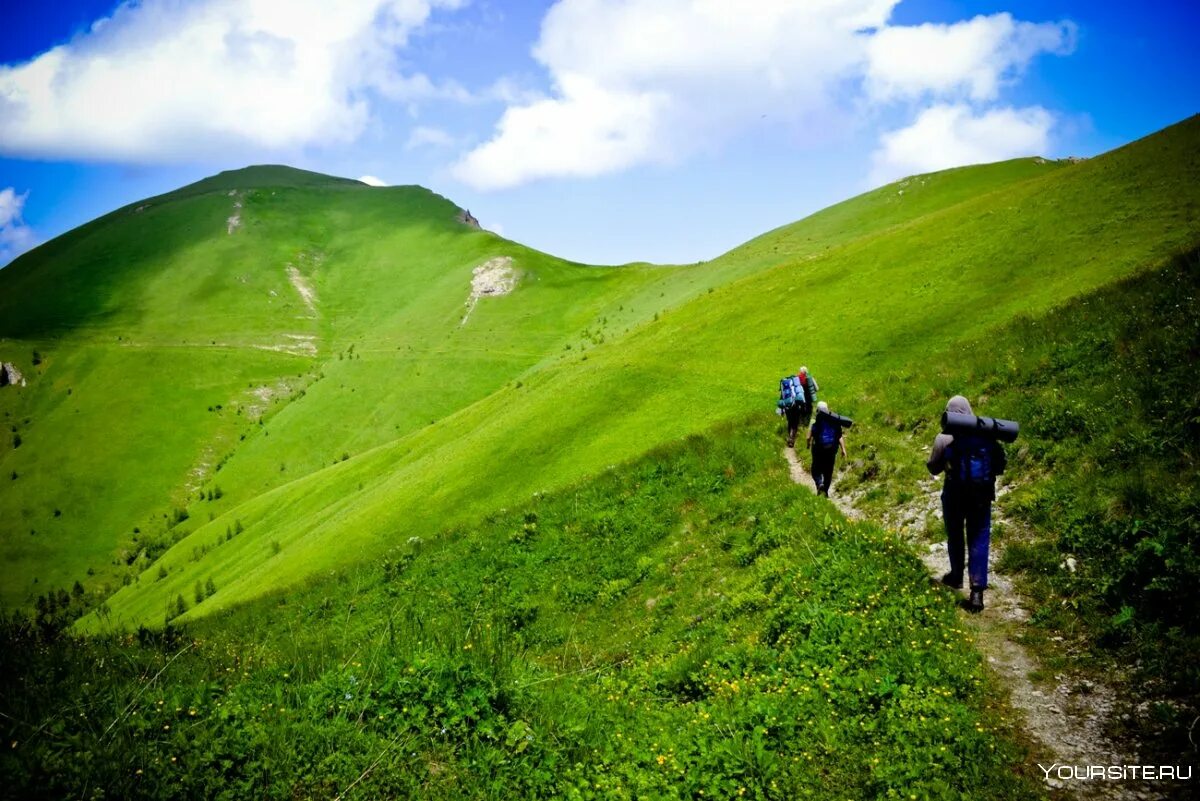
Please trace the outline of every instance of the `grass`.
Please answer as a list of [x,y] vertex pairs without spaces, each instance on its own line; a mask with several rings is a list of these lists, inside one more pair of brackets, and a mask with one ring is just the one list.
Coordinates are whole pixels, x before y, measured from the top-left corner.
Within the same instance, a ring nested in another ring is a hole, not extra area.
[[[1021,421],[1024,434],[1009,450],[1012,462],[1001,507],[1008,521],[999,527],[1000,570],[1019,575],[1034,610],[1026,635],[1050,670],[1082,672],[1119,688],[1128,727],[1165,762],[1191,758],[1188,731],[1200,706],[1200,676],[1194,656],[1200,646],[1200,611],[1192,589],[1200,579],[1198,515],[1195,494],[1200,391],[1192,370],[1200,349],[1200,256],[1194,248],[1147,272],[1093,293],[1043,317],[1021,317],[991,335],[955,349],[954,359],[934,359],[864,389],[864,397],[850,407],[860,416],[854,458],[838,489],[864,493],[863,504],[879,518],[911,504],[905,500],[928,479],[924,466],[939,411],[950,394],[967,391],[980,413]],[[919,501],[908,516],[908,527],[919,530],[926,525]],[[896,385],[921,389],[906,394],[890,391]],[[933,537],[942,537],[940,521],[933,521]]]
[[4,771],[16,795],[77,795],[94,785],[122,797],[728,798],[927,797],[1029,798],[1040,796],[1013,736],[1007,710],[986,689],[981,658],[959,628],[953,600],[931,584],[900,538],[873,526],[844,523],[830,504],[790,484],[776,454],[778,433],[762,419],[659,450],[590,482],[537,498],[445,536],[446,548],[403,541],[371,564],[309,589],[274,596],[177,631],[28,644],[32,631],[9,626],[3,655]]
[[[813,367],[830,400],[845,405],[867,383],[978,337],[1022,313],[1036,315],[1137,271],[1195,241],[1198,234],[1193,121],[1083,165],[1053,168],[1035,177],[1018,161],[1009,184],[978,195],[931,212],[925,203],[907,223],[885,218],[881,227],[818,250],[792,228],[777,235],[796,249],[764,268],[747,268],[758,256],[738,253],[691,270],[714,275],[741,275],[712,290],[677,290],[689,297],[619,336],[610,331],[604,342],[539,360],[493,392],[443,418],[331,464],[346,448],[322,456],[325,467],[298,477],[278,469],[291,460],[277,450],[260,460],[258,495],[223,484],[227,499],[205,526],[209,508],[191,516],[200,525],[164,559],[172,575],[168,581],[148,583],[144,578],[110,598],[111,623],[159,622],[166,602],[211,573],[221,589],[190,616],[228,607],[270,590],[376,555],[389,545],[388,530],[427,538],[448,524],[466,523],[493,509],[571,483],[651,448],[770,404],[775,378],[802,360]],[[519,291],[471,319],[486,331],[492,313],[517,315],[536,293]],[[193,563],[193,551],[213,544],[236,519],[245,524],[247,536]],[[314,419],[347,420],[351,409],[313,404]],[[800,316],[782,311],[792,298],[811,312]],[[290,436],[281,426],[267,425],[262,436]],[[341,381],[329,388],[356,395],[355,384]],[[377,410],[359,406],[357,419],[370,421]],[[300,418],[309,396],[286,411]],[[686,284],[688,269],[664,278]],[[283,545],[278,556],[265,547],[271,539]],[[91,617],[84,625],[92,630],[103,622]],[[604,273],[616,284],[620,271]]]
[[[858,419],[842,488],[860,489],[880,513],[917,498],[929,424],[953,390],[1026,424],[1005,508],[1028,530],[1007,557],[1041,605],[1031,631],[1097,638],[1096,665],[1140,663],[1170,758],[1195,691],[1193,614],[1174,602],[1193,584],[1195,379],[1194,261],[1167,262],[1200,242],[1200,120],[1194,119],[1079,166],[1024,160],[917,177],[850,200],[701,265],[600,268],[564,262],[455,222],[456,206],[420,188],[377,189],[275,167],[233,172],[106,216],[21,258],[0,273],[0,357],[27,372],[29,387],[0,390],[0,409],[14,439],[0,450],[3,605],[35,613],[9,620],[0,657],[7,794],[245,796],[704,797],[960,797],[966,788],[998,798],[1038,796],[1026,755],[954,611],[895,532],[844,522],[830,505],[788,484],[771,424],[776,377],[808,363],[834,408]],[[461,325],[473,266],[510,255],[522,278],[511,296],[484,299]],[[289,266],[317,292],[311,309],[294,289]],[[1127,473],[1096,474],[1113,457],[1134,465]],[[1054,566],[1067,554],[1083,567],[1069,576]],[[1114,397],[1136,415],[1104,415]]]
[[[242,189],[244,226],[230,236],[224,224],[235,200],[223,190],[204,194],[187,191],[124,210],[74,232],[5,269],[4,352],[31,377],[28,389],[0,394],[0,408],[26,447],[0,451],[5,470],[21,478],[0,494],[5,524],[3,602],[26,606],[47,587],[66,586],[77,577],[105,595],[123,580],[126,555],[144,551],[148,536],[171,542],[162,517],[195,502],[200,488],[222,487],[222,503],[192,510],[194,522],[313,471],[442,419],[546,359],[557,359],[608,303],[627,320],[639,314],[624,302],[639,284],[662,282],[669,271],[633,270],[621,273],[569,265],[455,223],[455,206],[421,189],[347,186]],[[519,309],[484,301],[467,326],[460,326],[472,267],[499,252],[513,253],[524,276]],[[296,266],[318,289],[318,311],[310,312],[289,282],[285,266]],[[257,425],[284,412],[272,430]],[[52,509],[71,510],[56,522]],[[254,170],[241,183],[262,179]]]

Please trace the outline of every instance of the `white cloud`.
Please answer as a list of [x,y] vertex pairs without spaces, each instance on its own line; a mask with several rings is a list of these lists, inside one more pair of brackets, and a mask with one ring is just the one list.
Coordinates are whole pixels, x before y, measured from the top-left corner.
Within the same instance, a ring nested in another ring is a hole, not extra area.
[[364,175],[356,179],[360,182],[372,187],[386,187],[390,185],[378,177],[371,175]]
[[7,227],[14,221],[19,221],[28,192],[18,195],[13,187],[8,187],[0,191],[0,227]]
[[33,230],[22,222],[22,210],[29,192],[18,195],[12,186],[0,191],[0,266],[4,265],[31,248],[38,244],[38,239]]
[[[479,190],[503,189],[541,178],[594,176],[644,164],[669,164],[717,147],[757,124],[783,124],[802,137],[817,131],[829,135],[830,121],[852,108],[869,122],[877,110],[898,101],[905,104],[958,102],[989,103],[1042,52],[1067,53],[1074,47],[1074,27],[1070,22],[1034,24],[1015,20],[1006,12],[950,25],[888,26],[895,0],[758,0],[751,14],[738,4],[708,0],[560,0],[547,12],[533,53],[552,78],[549,96],[511,98],[490,139],[462,156],[452,169],[454,177]],[[980,117],[993,122],[1003,117],[1002,110]]]
[[411,133],[404,146],[404,150],[412,150],[424,147],[434,147],[441,148],[453,146],[456,142],[455,138],[444,130],[428,126],[417,126]]
[[549,70],[554,88],[551,96],[511,104],[503,114],[493,138],[464,156],[452,169],[455,177],[479,189],[505,188],[543,177],[596,175],[643,163],[668,163],[720,144],[768,112],[774,120],[793,121],[834,104],[840,83],[855,77],[865,56],[866,29],[883,25],[897,0],[817,0],[800,4],[786,0],[759,0],[750,14],[737,4],[702,0],[627,0],[618,4],[596,0],[559,0],[546,15],[533,56]]
[[996,100],[1003,81],[1024,71],[1035,56],[1043,52],[1065,55],[1074,49],[1076,28],[1072,22],[1036,23],[1017,21],[1007,12],[947,25],[938,24],[886,27],[870,38],[867,47],[866,89],[872,99],[883,100],[920,98],[925,95],[961,95],[976,101]]
[[594,176],[621,169],[643,161],[668,160],[672,153],[659,145],[670,138],[662,135],[669,98],[665,94],[611,91],[588,81],[569,78],[570,94],[562,99],[544,99],[533,104],[509,108],[501,119],[497,136],[490,142],[470,153],[453,168],[453,174],[466,183],[482,189],[506,188],[539,178],[553,176]]
[[353,141],[369,120],[371,92],[393,99],[421,98],[454,92],[454,87],[438,87],[424,75],[402,75],[395,54],[437,7],[458,7],[460,0],[341,0],[337,5],[319,0],[204,0],[186,4],[168,0],[123,3],[111,16],[96,23],[89,32],[26,63],[0,67],[0,151],[16,155],[144,161],[161,161],[219,154],[232,145],[277,149]]
[[886,133],[881,138],[880,148],[873,154],[872,182],[877,185],[908,175],[939,170],[957,166],[989,162],[1044,153],[1048,145],[1050,131],[1054,124],[1054,116],[1041,107],[1018,108],[999,108],[977,113],[965,104],[939,104],[924,110],[910,126]]
[[482,101],[496,101],[511,105],[534,102],[542,98],[542,93],[527,86],[512,76],[502,76],[494,81],[492,85],[476,95],[474,99]]

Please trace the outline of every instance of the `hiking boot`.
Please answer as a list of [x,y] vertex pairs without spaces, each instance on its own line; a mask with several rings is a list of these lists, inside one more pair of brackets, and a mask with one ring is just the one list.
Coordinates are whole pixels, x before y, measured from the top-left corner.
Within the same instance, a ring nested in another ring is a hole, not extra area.
[[941,577],[940,582],[946,586],[955,589],[961,589],[963,585],[962,575],[951,572],[948,572]]
[[795,442],[794,438],[789,438],[787,441],[787,447],[790,448],[794,448],[794,442]]
[[983,597],[983,590],[972,588],[970,592],[970,596],[967,605],[967,611],[976,614],[982,612],[984,608]]

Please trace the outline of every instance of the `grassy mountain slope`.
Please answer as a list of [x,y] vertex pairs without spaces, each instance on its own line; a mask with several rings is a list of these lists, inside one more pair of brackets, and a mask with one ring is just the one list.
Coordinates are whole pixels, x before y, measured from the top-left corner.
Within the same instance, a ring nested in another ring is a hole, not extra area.
[[[1014,739],[1006,711],[982,680],[982,659],[963,635],[949,594],[930,585],[922,567],[895,535],[866,524],[845,524],[827,502],[788,482],[774,432],[756,421],[662,448],[588,483],[543,496],[455,533],[444,546],[401,544],[379,561],[304,591],[280,594],[179,631],[39,644],[7,640],[0,653],[0,734],[20,745],[0,750],[0,768],[9,779],[0,794],[72,796],[93,785],[120,797],[286,798],[885,798],[1038,798],[1033,762]],[[19,721],[47,722],[39,733]]]
[[[447,419],[253,498],[203,526],[164,556],[162,580],[149,570],[110,600],[108,620],[160,622],[171,600],[212,578],[218,591],[187,615],[205,614],[386,550],[409,536],[427,536],[543,490],[557,488],[663,443],[772,402],[773,379],[802,360],[813,366],[834,404],[852,397],[868,381],[939,353],[952,360],[954,343],[978,337],[1020,313],[1042,314],[1069,299],[1150,266],[1200,239],[1200,167],[1196,146],[1200,124],[1194,119],[1085,164],[1037,172],[1019,162],[1020,178],[984,194],[961,192],[942,208],[926,202],[910,220],[882,215],[881,225],[854,230],[836,244],[815,245],[795,227],[706,266],[736,278],[580,355],[543,365]],[[897,184],[865,197],[878,206],[889,191],[904,199]],[[230,540],[225,531],[243,530]]]
[[[232,197],[223,192],[154,201],[53,242],[49,256],[37,251],[0,274],[11,287],[1,318],[17,330],[55,331],[55,338],[4,341],[5,356],[23,362],[32,386],[0,395],[7,421],[17,426],[23,447],[4,454],[4,469],[19,476],[1,497],[12,573],[25,581],[5,581],[6,602],[29,598],[31,576],[53,584],[81,576],[87,567],[103,566],[136,527],[148,534],[165,525],[160,516],[187,505],[195,488],[257,421],[314,380],[320,355],[337,322],[308,309],[289,280],[288,264],[310,281],[319,270],[329,230],[364,232],[353,224],[381,206],[393,217],[367,238],[397,259],[411,253],[426,258],[415,280],[465,269],[494,236],[460,230],[452,205],[421,190],[376,191],[339,185],[308,190],[257,189]],[[389,310],[380,296],[365,323],[404,313],[403,297]],[[229,235],[226,220],[240,201],[246,224]],[[354,265],[363,275],[383,267],[369,251]],[[24,560],[16,554],[34,542],[45,559]],[[151,230],[159,237],[148,253],[137,248]],[[467,398],[488,388],[463,386]],[[43,361],[35,370],[29,361],[34,350]],[[343,442],[326,439],[328,455]],[[130,542],[125,549],[136,555],[142,543]]]
[[[23,447],[0,450],[0,471],[14,478],[0,488],[1,604],[28,604],[40,593],[81,580],[100,593],[146,567],[166,546],[208,519],[284,484],[428,426],[526,375],[571,363],[583,349],[620,336],[712,288],[778,263],[776,249],[690,268],[637,265],[604,269],[568,264],[457,223],[453,204],[415,187],[381,189],[288,168],[258,167],[226,173],[122,209],[42,246],[0,271],[0,358],[17,362],[31,380],[30,387],[0,393],[0,412]],[[790,258],[808,258],[843,241],[920,216],[930,207],[1056,169],[1027,160],[929,176],[905,206],[885,187],[791,226],[781,236]],[[472,268],[499,254],[512,257],[521,276],[517,291],[503,299],[483,299],[461,326]],[[450,431],[463,431],[490,410],[466,414]],[[316,292],[312,309],[297,291],[297,279]]]
[[[109,561],[146,562],[168,538],[197,492],[237,452],[219,489],[229,505],[373,445],[394,439],[472,402],[539,362],[554,357],[607,310],[626,326],[653,313],[635,296],[654,287],[657,300],[695,291],[693,280],[669,282],[679,270],[638,268],[614,271],[572,265],[458,224],[454,205],[419,188],[378,189],[280,168],[252,168],[205,181],[108,215],[29,254],[0,273],[0,358],[20,363],[31,386],[0,393],[0,408],[20,447],[6,447],[0,458],[8,482],[0,496],[5,574],[3,603],[27,603],[47,587],[68,586],[91,570],[116,581]],[[485,298],[461,326],[473,268],[497,254],[513,257],[521,278],[519,293],[502,301]],[[274,441],[259,433],[258,422],[283,411]],[[297,290],[299,281],[316,293],[311,308]]]
[[[952,607],[952,593],[934,586],[897,532],[842,521],[831,505],[790,483],[767,408],[745,420],[653,451],[628,465],[455,529],[440,541],[400,542],[363,566],[156,634],[33,642],[26,624],[0,628],[0,734],[20,746],[0,751],[12,794],[74,795],[95,784],[123,796],[450,797],[799,797],[1038,798],[1044,750],[1028,752]],[[859,419],[837,493],[861,489],[886,512],[913,500],[938,411],[949,393],[964,389],[988,411],[1021,419],[1024,436],[1012,453],[1004,509],[1039,529],[1032,541],[997,528],[1008,561],[1057,586],[1024,629],[1029,636],[1069,635],[1047,668],[1074,674],[1090,645],[1075,625],[1116,602],[1137,608],[1133,616],[1116,614],[1102,640],[1132,645],[1138,673],[1125,720],[1152,724],[1161,736],[1138,755],[1149,764],[1187,764],[1196,685],[1194,609],[1173,606],[1195,582],[1195,444],[1198,263],[1194,254],[1083,296],[1040,317],[1024,317],[866,385],[867,396],[846,401]],[[1081,559],[1078,575],[1057,565],[1071,551]]]
[[1200,433],[1200,385],[1193,370],[1200,353],[1200,249],[1192,249],[1167,263],[1083,297],[1043,317],[1019,316],[998,332],[956,348],[954,356],[906,365],[904,371],[871,383],[846,406],[857,419],[852,458],[838,485],[838,493],[857,493],[857,505],[878,519],[938,542],[944,539],[937,498],[942,481],[928,477],[923,462],[936,431],[937,408],[953,393],[967,391],[979,412],[1022,422],[1022,436],[1010,450],[1010,464],[991,556],[1005,574],[1019,576],[1031,617],[1021,628],[1023,642],[1035,646],[1047,673],[1082,673],[1111,687],[1119,700],[1121,727],[1135,732],[1144,758],[1183,764],[1195,758],[1188,732],[1200,707],[1200,604],[1193,589],[1200,580],[1200,500],[1196,494]]
[[[174,548],[128,566],[138,579],[81,622],[80,630],[187,624],[73,640],[59,636],[87,600],[67,591],[40,605],[36,624],[19,618],[0,624],[0,769],[8,778],[0,797],[84,795],[97,786],[124,797],[411,797],[1042,797],[1037,750],[1028,753],[944,589],[935,587],[896,531],[843,521],[832,506],[788,482],[772,407],[775,377],[804,361],[814,368],[829,401],[859,419],[837,492],[856,490],[882,514],[923,504],[922,461],[946,395],[964,390],[988,411],[1022,420],[996,538],[1009,568],[1025,572],[1036,608],[1025,633],[1048,649],[1045,668],[1075,673],[1081,653],[1107,671],[1106,647],[1135,672],[1129,716],[1164,733],[1138,756],[1167,763],[1192,758],[1187,727],[1195,715],[1195,498],[1197,245],[1200,241],[1198,119],[1080,166],[1014,162],[909,179],[773,232],[705,266],[598,269],[563,263],[452,223],[454,206],[415,189],[375,190],[344,184],[238,190],[245,218],[211,247],[243,235],[246,249],[201,269],[186,248],[171,251],[190,287],[212,270],[222,306],[238,309],[229,281],[261,281],[258,296],[218,323],[176,322],[160,306],[188,307],[179,286],[148,260],[109,287],[127,301],[57,325],[57,334],[0,343],[43,353],[29,388],[0,392],[1,407],[30,439],[0,456],[0,468],[43,457],[9,486],[50,487],[58,432],[109,415],[107,436],[152,459],[154,429],[173,422],[182,447],[211,448],[216,462],[147,541]],[[483,300],[460,326],[471,267],[494,255],[513,255],[523,280],[511,296]],[[103,437],[92,434],[87,470],[123,477]],[[104,329],[153,285],[158,299],[120,331]],[[288,263],[317,291],[313,309],[289,293]],[[178,488],[189,472],[164,458],[146,467],[176,473],[143,479]],[[196,209],[213,198],[204,192],[161,204]],[[280,348],[289,334],[312,335],[312,348]],[[25,563],[40,570],[60,557],[50,547]],[[0,503],[35,505],[38,496],[5,491]],[[405,226],[391,230],[390,204],[408,208]],[[207,411],[218,391],[240,403]],[[95,485],[98,503],[126,491]],[[146,386],[167,395],[146,410]],[[269,265],[250,273],[247,253]]]

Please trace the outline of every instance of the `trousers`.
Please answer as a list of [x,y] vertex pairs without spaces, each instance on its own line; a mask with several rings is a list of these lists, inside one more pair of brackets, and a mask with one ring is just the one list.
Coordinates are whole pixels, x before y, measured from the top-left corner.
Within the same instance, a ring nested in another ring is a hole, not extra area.
[[828,496],[835,464],[837,452],[837,446],[829,447],[823,447],[815,444],[812,448],[812,475],[818,493]]
[[794,446],[797,435],[801,427],[807,427],[811,417],[811,407],[798,404],[785,407],[785,415],[788,427],[787,445],[790,447]]
[[964,548],[969,582],[972,589],[986,589],[987,583],[991,525],[991,500],[984,498],[972,498],[963,490],[948,486],[942,492],[943,518],[947,535],[947,545],[951,574],[956,577],[962,577],[964,568]]

